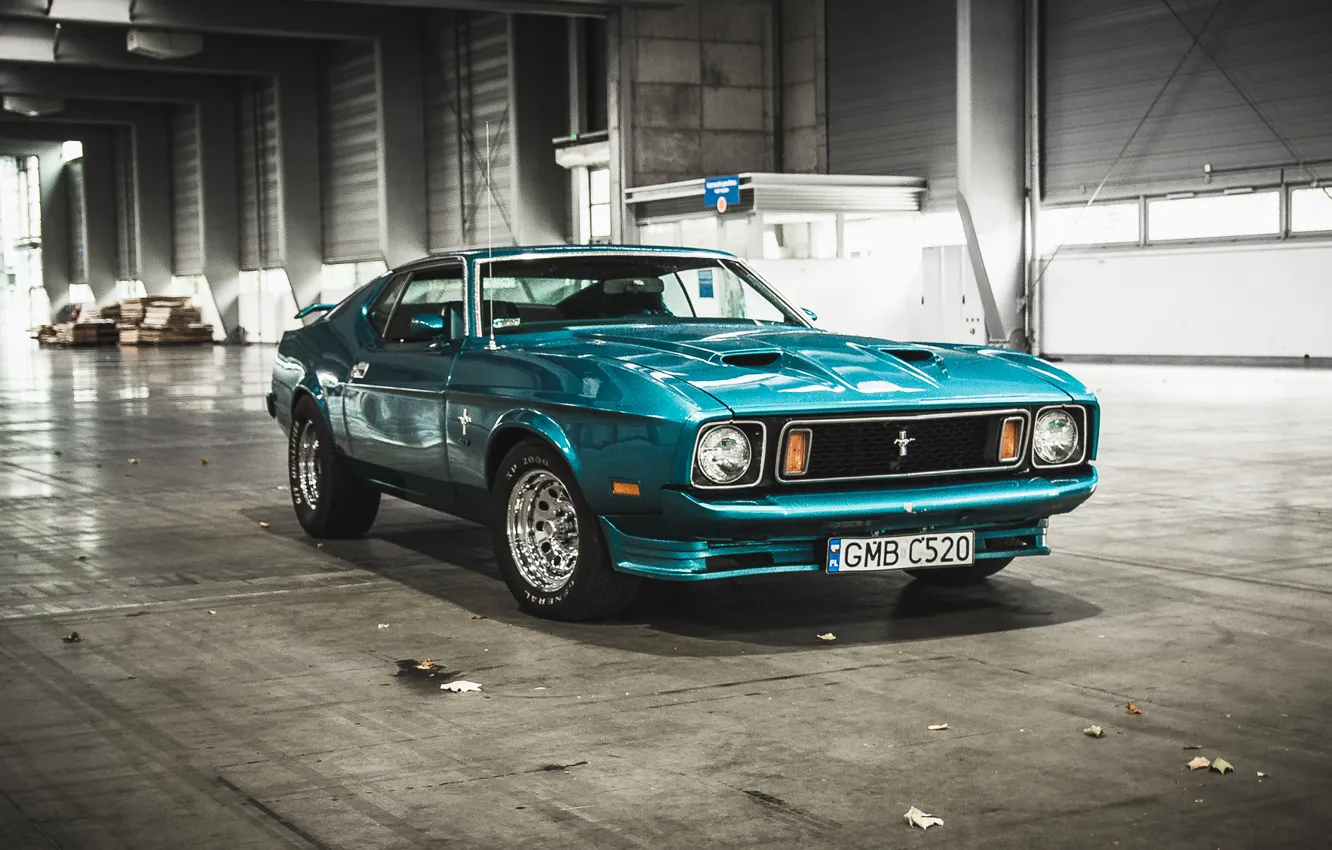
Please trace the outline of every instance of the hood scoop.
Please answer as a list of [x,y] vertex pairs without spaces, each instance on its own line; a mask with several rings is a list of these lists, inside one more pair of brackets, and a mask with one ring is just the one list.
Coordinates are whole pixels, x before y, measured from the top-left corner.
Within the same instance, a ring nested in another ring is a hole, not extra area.
[[938,358],[936,354],[930,351],[921,349],[901,348],[881,348],[880,351],[908,363],[926,363],[936,361]]
[[723,364],[748,368],[762,368],[770,366],[781,360],[782,356],[781,351],[751,351],[749,352],[736,352],[723,355],[719,358]]

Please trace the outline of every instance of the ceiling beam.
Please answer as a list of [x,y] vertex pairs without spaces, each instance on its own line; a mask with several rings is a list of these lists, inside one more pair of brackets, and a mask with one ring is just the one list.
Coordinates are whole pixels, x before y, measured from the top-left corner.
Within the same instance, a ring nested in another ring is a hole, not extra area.
[[127,27],[304,38],[342,39],[376,37],[401,28],[417,19],[417,13],[405,9],[390,18],[381,8],[360,8],[345,3],[295,2],[288,0],[0,0],[0,18],[39,19],[53,22],[103,24]]
[[212,97],[233,95],[233,78],[222,76],[165,74],[154,72],[125,70],[111,73],[102,70],[55,65],[41,66],[0,62],[0,93],[76,98],[101,101],[160,102],[196,103]]
[[179,59],[161,60],[127,52],[126,32],[112,27],[55,23],[47,21],[22,20],[0,25],[0,57],[13,62],[122,69],[157,73],[280,74],[298,64],[314,62],[315,43],[286,41],[274,38],[212,34],[205,36],[203,52]]
[[[657,9],[668,9],[680,6],[683,0],[318,0],[322,3],[335,3],[407,8],[543,14],[570,16],[605,16],[620,8]],[[313,0],[301,0],[308,5],[314,5]]]

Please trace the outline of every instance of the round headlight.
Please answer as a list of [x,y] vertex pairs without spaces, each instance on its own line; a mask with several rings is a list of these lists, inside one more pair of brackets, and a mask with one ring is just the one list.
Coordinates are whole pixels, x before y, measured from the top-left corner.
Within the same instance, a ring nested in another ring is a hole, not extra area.
[[699,444],[697,459],[698,468],[710,482],[720,485],[731,484],[743,477],[750,467],[752,456],[750,440],[741,429],[728,425],[722,425],[711,429],[705,433]]
[[1066,463],[1077,454],[1080,447],[1080,437],[1077,424],[1073,416],[1065,410],[1056,409],[1043,412],[1037,419],[1033,434],[1033,447],[1036,457],[1043,463],[1053,465]]

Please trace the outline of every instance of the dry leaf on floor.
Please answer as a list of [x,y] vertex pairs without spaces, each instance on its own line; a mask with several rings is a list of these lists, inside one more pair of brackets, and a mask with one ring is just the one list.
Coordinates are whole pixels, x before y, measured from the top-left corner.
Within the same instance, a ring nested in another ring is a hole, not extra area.
[[927,729],[930,731],[941,731],[950,729],[949,724],[945,723],[941,724],[937,724],[928,726]]
[[471,615],[471,620],[483,620],[488,619],[487,615]]
[[128,463],[132,465],[137,465],[139,462],[137,458],[129,458]]
[[817,635],[818,639],[825,641],[833,641],[837,639],[834,634],[830,632]]
[[381,630],[388,629],[390,626],[386,623],[378,623],[377,628]]
[[216,611],[214,610],[210,610],[207,612],[211,615],[216,615]]
[[1264,772],[1259,771],[1261,772],[1257,772],[1257,777],[1260,778],[1265,778],[1269,775]]
[[1199,756],[1190,761],[1186,766],[1191,770],[1196,770],[1209,768],[1211,765],[1211,761],[1203,756]]
[[1127,712],[1131,715],[1141,715],[1143,712],[1134,704],[1130,702],[1127,706]]
[[82,639],[77,630],[62,638],[63,642],[70,643],[76,643],[81,642]]
[[1095,738],[1103,738],[1105,733],[1101,727],[1094,725],[1087,727],[1083,730],[1083,734]]
[[447,671],[434,660],[429,658],[420,661],[414,659],[401,659],[396,662],[398,669],[395,675],[429,679],[442,676],[453,675]]
[[1203,745],[1185,745],[1181,748],[1186,751],[1191,750],[1201,750]]
[[457,680],[440,685],[441,689],[457,693],[476,692],[480,692],[482,688],[481,684],[463,680]]
[[912,826],[918,826],[923,829],[927,829],[931,826],[939,825],[943,825],[944,821],[942,819],[926,813],[920,810],[913,805],[909,809],[904,816],[907,823]]
[[1223,775],[1228,772],[1233,772],[1234,768],[1231,764],[1222,758],[1217,758],[1211,762],[1210,769]]
[[265,521],[261,521],[258,525],[262,528],[268,528],[272,525],[270,523]]
[[201,461],[201,465],[205,465],[203,466],[209,465],[210,461],[208,458],[202,458]]

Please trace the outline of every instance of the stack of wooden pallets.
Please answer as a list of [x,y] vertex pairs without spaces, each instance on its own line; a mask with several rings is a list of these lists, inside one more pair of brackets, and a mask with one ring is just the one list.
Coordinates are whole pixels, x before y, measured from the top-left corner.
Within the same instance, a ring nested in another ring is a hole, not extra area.
[[205,343],[213,341],[213,326],[203,322],[199,308],[190,305],[187,297],[155,297],[129,299],[121,303],[119,329],[119,341],[123,345]]
[[94,307],[80,316],[80,321],[86,321],[103,319],[118,323],[121,317],[121,305],[118,303],[98,307]]
[[49,341],[54,345],[73,346],[115,345],[117,339],[117,330],[114,321],[100,320],[56,324],[53,328],[54,333]]

